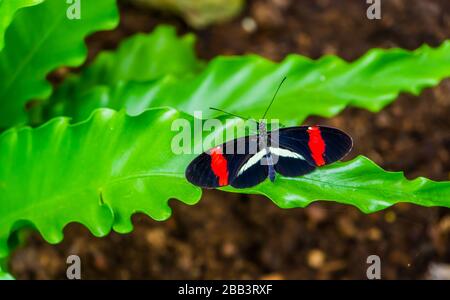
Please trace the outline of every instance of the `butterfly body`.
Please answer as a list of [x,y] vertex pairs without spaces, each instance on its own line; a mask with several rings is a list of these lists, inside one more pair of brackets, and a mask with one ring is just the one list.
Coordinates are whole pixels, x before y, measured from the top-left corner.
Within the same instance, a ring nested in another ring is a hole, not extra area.
[[306,126],[290,127],[272,131],[267,131],[266,123],[260,122],[258,126],[258,134],[232,140],[207,151],[195,158],[186,169],[186,178],[193,184],[205,188],[215,188],[230,185],[236,188],[246,188],[254,186],[268,178],[274,183],[277,172],[286,177],[296,177],[312,172],[318,167],[335,162],[345,156],[352,148],[352,139],[346,133],[334,128],[322,126]]
[[264,151],[266,154],[264,158],[266,159],[268,170],[268,177],[273,183],[275,179],[276,172],[274,168],[274,163],[273,158],[267,143],[268,139],[268,137],[266,125],[264,122],[260,122],[259,124],[258,122],[258,129],[259,137],[258,141],[260,149],[264,149]]

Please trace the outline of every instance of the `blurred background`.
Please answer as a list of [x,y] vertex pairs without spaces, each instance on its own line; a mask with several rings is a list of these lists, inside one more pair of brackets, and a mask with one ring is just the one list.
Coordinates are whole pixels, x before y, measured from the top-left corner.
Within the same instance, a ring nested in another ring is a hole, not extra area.
[[[66,257],[76,253],[82,260],[82,279],[366,279],[368,255],[378,255],[381,260],[383,279],[450,279],[450,210],[443,208],[428,208],[403,204],[367,216],[355,208],[329,202],[318,202],[305,209],[281,210],[264,197],[232,194],[216,191],[206,191],[198,205],[191,207],[172,200],[173,216],[166,222],[157,222],[143,215],[134,215],[135,230],[126,236],[113,233],[103,239],[95,238],[82,226],[73,223],[66,228],[64,241],[56,246],[47,244],[37,233],[30,234],[24,246],[15,251],[10,262],[10,271],[19,279],[66,279]],[[435,47],[450,37],[450,0],[382,0],[381,20],[370,20],[365,16],[368,5],[365,0],[303,0],[202,0],[198,1],[164,0],[120,1],[121,23],[115,31],[98,33],[88,38],[89,62],[100,50],[113,49],[125,38],[138,32],[148,32],[162,23],[175,25],[179,33],[195,32],[198,38],[197,51],[201,58],[210,59],[218,55],[226,55],[255,53],[276,61],[293,52],[317,59],[326,54],[334,54],[352,62],[371,48],[399,47],[413,50],[425,43]],[[339,127],[353,136],[356,145],[348,160],[362,153],[387,170],[403,170],[408,178],[423,176],[436,180],[450,180],[450,79],[433,88],[425,90],[419,97],[403,94],[397,100],[378,114],[351,108],[332,119],[310,118],[306,123],[319,123]],[[62,68],[50,76],[56,84],[68,73]]]

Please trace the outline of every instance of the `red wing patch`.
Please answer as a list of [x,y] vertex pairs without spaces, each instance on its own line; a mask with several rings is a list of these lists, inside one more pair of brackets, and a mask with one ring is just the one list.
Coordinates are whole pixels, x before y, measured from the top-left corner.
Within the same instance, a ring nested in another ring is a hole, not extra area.
[[311,152],[313,158],[317,166],[321,166],[325,165],[325,161],[323,156],[325,152],[325,148],[326,146],[321,134],[320,128],[316,126],[311,126],[313,127],[309,127],[307,131],[309,136],[309,140],[308,145]]
[[216,147],[216,148],[211,149],[210,153],[211,159],[211,168],[213,172],[219,179],[219,184],[220,186],[224,186],[228,185],[228,172],[227,161],[225,157],[224,158],[223,153],[220,147]]

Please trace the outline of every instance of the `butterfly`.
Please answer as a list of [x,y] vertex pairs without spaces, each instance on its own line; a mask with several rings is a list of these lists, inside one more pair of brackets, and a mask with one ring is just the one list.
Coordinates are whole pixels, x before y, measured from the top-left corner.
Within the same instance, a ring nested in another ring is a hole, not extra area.
[[[324,126],[303,126],[289,127],[268,131],[265,122],[259,122],[257,134],[252,135],[232,140],[208,150],[195,158],[188,166],[185,173],[187,180],[197,186],[204,188],[216,188],[230,185],[235,188],[249,188],[257,185],[267,179],[274,182],[277,174],[287,177],[296,177],[310,173],[319,167],[333,163],[341,159],[349,153],[353,145],[352,138],[344,132],[335,128]],[[276,92],[262,119],[264,119],[280,88],[286,78],[284,78]]]

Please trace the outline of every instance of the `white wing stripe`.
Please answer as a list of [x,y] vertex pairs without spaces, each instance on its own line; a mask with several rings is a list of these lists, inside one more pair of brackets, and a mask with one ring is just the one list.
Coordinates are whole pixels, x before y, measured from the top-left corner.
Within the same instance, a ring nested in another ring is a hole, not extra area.
[[249,159],[241,168],[238,173],[238,177],[239,176],[248,169],[260,161],[267,153],[266,149],[264,149],[258,152]]
[[303,156],[297,153],[286,149],[270,147],[270,152],[281,157],[287,157],[299,159],[304,160],[306,160]]
[[[254,155],[243,165],[239,171],[237,176],[239,176],[251,167],[260,161],[267,153],[266,149],[263,149]],[[275,155],[282,157],[288,157],[297,159],[306,160],[303,156],[295,152],[286,149],[271,147],[269,147],[269,151]]]

